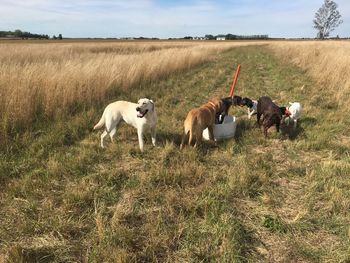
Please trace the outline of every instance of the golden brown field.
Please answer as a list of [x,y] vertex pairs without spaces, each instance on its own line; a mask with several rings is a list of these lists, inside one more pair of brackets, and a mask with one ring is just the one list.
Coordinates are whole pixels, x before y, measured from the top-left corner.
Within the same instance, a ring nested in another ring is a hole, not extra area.
[[[93,102],[102,101],[107,91],[113,86],[124,90],[143,81],[153,81],[170,75],[175,72],[185,70],[212,59],[214,55],[234,47],[249,45],[265,44],[268,42],[227,42],[223,43],[211,42],[143,42],[139,43],[127,42],[98,42],[46,43],[41,44],[33,43],[11,43],[1,42],[0,47],[0,108],[0,121],[2,130],[7,132],[16,127],[26,127],[39,115],[50,117],[65,112],[75,105],[89,105]],[[286,41],[282,42],[269,42],[268,45],[279,55],[305,69],[314,78],[327,89],[331,89],[337,100],[344,101],[349,97],[350,85],[350,42],[337,42]]]
[[[306,70],[308,74],[312,76],[314,80],[318,82],[323,89],[330,90],[337,102],[344,106],[345,105],[349,105],[350,99],[350,41],[327,41],[323,42],[319,41],[312,41],[308,42],[304,41],[289,41],[287,42],[275,42],[270,44],[271,48],[281,57],[297,65]],[[347,110],[350,110],[350,106],[346,106]]]
[[25,43],[10,43],[2,42],[0,46],[0,106],[0,118],[1,128],[6,131],[18,126],[28,126],[37,116],[42,115],[49,117],[63,113],[76,105],[89,105],[93,102],[102,101],[107,91],[112,87],[124,90],[143,81],[153,81],[168,76],[174,72],[187,70],[197,65],[212,59],[214,55],[234,47],[255,44],[246,42],[210,43],[180,42],[143,42],[139,43],[121,42],[107,42],[45,43],[41,44]]

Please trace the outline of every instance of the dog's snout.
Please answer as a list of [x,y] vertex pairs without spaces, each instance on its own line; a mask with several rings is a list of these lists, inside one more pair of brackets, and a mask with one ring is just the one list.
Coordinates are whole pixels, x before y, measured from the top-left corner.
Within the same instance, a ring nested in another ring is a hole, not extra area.
[[138,107],[137,106],[136,111],[140,111],[140,107]]

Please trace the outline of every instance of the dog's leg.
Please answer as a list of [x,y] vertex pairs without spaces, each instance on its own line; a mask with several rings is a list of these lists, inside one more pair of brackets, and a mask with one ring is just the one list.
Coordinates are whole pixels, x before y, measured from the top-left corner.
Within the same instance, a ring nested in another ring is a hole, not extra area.
[[188,144],[190,147],[193,140],[193,132],[191,129],[189,132],[189,137]]
[[264,134],[265,138],[268,138],[267,134],[268,128],[267,126],[264,126]]
[[[195,133],[195,137],[196,141],[194,146],[195,148],[202,143],[202,132],[204,132],[200,130],[196,130]],[[210,133],[209,131],[209,135],[210,137]]]
[[285,118],[287,118],[287,126],[291,125],[290,124],[290,120],[291,118],[289,116]]
[[115,128],[111,130],[109,134],[110,138],[112,143],[114,143],[114,141],[113,136],[114,136],[116,132],[116,128]]
[[248,107],[248,119],[252,119],[251,118],[254,112],[254,110],[250,110]]
[[261,113],[257,113],[257,123],[260,129],[260,119],[262,114]]
[[180,150],[182,150],[184,146],[188,136],[188,132],[187,135],[185,132],[182,137],[182,140],[180,146]]
[[114,120],[108,119],[106,122],[106,129],[109,134],[110,138],[112,143],[114,143],[114,138],[113,138],[116,133],[117,129],[118,126],[121,120],[121,116],[118,116],[116,120],[112,121]]
[[285,124],[284,123],[286,118],[286,116],[282,116],[281,123]]
[[155,125],[152,129],[151,127],[151,134],[152,142],[153,146],[156,146],[156,129]]
[[213,141],[214,141],[214,137],[213,126],[209,126],[208,129],[209,135],[209,139]]
[[297,119],[292,120],[294,121],[293,129],[295,130],[297,126]]
[[104,140],[105,138],[108,134],[109,133],[105,130],[101,135],[101,147],[104,148],[105,148],[104,144]]
[[144,150],[144,144],[143,137],[143,133],[142,129],[138,129],[138,135],[139,147],[142,153]]
[[279,132],[280,127],[280,123],[277,123],[276,126],[276,131]]
[[194,145],[194,148],[198,148],[196,147],[201,144],[202,140],[201,141],[201,137],[196,137],[196,141]]
[[262,121],[263,130],[265,138],[265,139],[268,138],[268,129],[274,124],[270,123],[269,118],[268,117],[267,119],[265,115],[263,115],[263,123]]
[[[265,115],[262,115],[262,124],[265,128],[265,124],[264,124],[266,120]],[[259,129],[261,127],[260,123],[260,119],[259,122]]]
[[193,140],[195,140],[194,147],[195,149],[199,143],[199,139],[197,135],[199,133],[195,131],[193,131],[190,133],[190,137],[192,134],[192,137],[190,141],[191,141],[192,144]]

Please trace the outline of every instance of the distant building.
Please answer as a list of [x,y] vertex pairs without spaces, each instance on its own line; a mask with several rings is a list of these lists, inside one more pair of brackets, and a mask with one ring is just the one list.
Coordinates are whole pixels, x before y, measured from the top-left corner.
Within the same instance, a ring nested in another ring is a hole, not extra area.
[[226,37],[222,36],[218,37],[220,36],[216,37],[216,40],[221,41],[227,40],[226,39]]

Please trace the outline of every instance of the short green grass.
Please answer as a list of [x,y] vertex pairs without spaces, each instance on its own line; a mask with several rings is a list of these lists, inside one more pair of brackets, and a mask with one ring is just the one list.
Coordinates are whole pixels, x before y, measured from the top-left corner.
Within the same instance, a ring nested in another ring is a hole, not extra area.
[[[186,72],[182,72],[160,81],[140,84],[125,92],[111,90],[110,101],[92,108],[80,109],[74,114],[47,121],[40,120],[28,131],[12,136],[13,141],[1,149],[0,164],[0,257],[10,262],[350,262],[350,256],[350,155],[349,120],[332,100],[331,93],[315,84],[302,70],[274,56],[267,47],[243,47],[234,49],[219,56],[213,61]],[[247,120],[245,108],[234,107],[230,112],[238,117],[238,129],[234,139],[216,143],[206,143],[197,149],[187,147],[181,152],[179,146],[184,119],[188,111],[215,96],[228,96],[233,73],[239,62],[242,68],[235,94],[256,98],[268,94],[280,104],[286,104],[290,101],[300,101],[305,108],[297,132],[285,126],[280,134],[270,133],[267,141],[253,120]],[[118,131],[115,144],[109,144],[107,150],[99,147],[99,132],[92,132],[93,125],[98,121],[105,105],[114,100],[121,99],[136,101],[140,96],[154,99],[159,117],[158,128],[159,148],[151,147],[150,137],[146,141],[146,152],[139,153],[136,131],[123,124]]]

